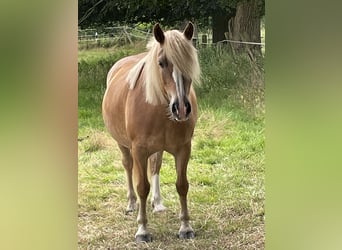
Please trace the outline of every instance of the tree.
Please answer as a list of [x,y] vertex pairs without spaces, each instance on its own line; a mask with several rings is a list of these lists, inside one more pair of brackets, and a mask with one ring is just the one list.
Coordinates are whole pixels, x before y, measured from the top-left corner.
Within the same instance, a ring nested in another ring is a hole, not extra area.
[[[261,18],[264,14],[264,0],[243,0],[238,2],[235,16],[229,20],[228,29],[228,38],[232,40],[241,41],[249,41],[259,43],[261,42],[260,32]],[[236,50],[240,50],[246,47],[248,51],[252,51],[255,53],[261,54],[261,50],[260,46],[256,45],[246,45],[236,43],[231,46]]]
[[260,41],[260,36],[257,32],[258,26],[260,30],[260,19],[264,12],[264,8],[265,0],[188,0],[184,1],[174,0],[79,0],[79,26],[84,27],[98,23],[122,22],[126,23],[149,22],[159,22],[165,25],[173,26],[178,25],[185,19],[194,21],[204,25],[209,25],[209,16],[212,17],[213,43],[226,39],[225,34],[229,34],[229,39],[248,41]]

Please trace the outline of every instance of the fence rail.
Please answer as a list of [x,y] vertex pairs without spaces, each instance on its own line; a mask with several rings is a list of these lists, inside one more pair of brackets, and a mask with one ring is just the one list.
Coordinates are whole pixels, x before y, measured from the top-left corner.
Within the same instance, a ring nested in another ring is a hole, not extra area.
[[109,27],[103,28],[101,33],[98,33],[96,29],[91,29],[79,30],[78,33],[78,40],[81,41],[87,40],[106,39],[124,38],[125,37],[131,41],[131,37],[135,37],[136,38],[145,40],[149,38],[151,34],[148,30],[148,32],[134,28],[123,26],[117,26],[115,27]]
[[[127,41],[132,44],[134,41],[138,40],[143,41],[143,40],[147,41],[152,35],[151,30],[145,31],[136,28],[132,28],[127,26],[116,26],[114,27],[107,27],[102,29],[102,32],[99,32],[95,29],[90,29],[78,30],[78,41],[82,43],[82,42],[91,43],[95,43],[103,41],[113,41],[122,40]],[[261,43],[245,41],[238,41],[226,39],[215,43],[212,42],[212,36],[210,33],[206,33],[200,32],[194,39],[194,45],[207,46],[225,43],[235,43],[244,44],[257,45],[265,47],[265,43]]]

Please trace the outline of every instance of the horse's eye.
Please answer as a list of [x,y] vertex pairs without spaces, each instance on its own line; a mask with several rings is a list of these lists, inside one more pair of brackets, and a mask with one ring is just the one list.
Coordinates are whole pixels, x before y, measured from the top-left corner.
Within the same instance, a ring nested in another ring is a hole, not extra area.
[[161,68],[164,68],[164,65],[162,61],[159,61],[158,63]]
[[168,67],[168,62],[166,58],[160,58],[158,61],[158,65],[162,68]]

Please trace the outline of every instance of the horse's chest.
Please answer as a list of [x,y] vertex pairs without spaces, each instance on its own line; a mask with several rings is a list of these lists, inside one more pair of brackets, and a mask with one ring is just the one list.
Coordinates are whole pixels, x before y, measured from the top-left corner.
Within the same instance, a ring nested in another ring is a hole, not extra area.
[[193,133],[196,119],[192,116],[187,122],[179,122],[170,120],[166,112],[167,106],[152,106],[145,103],[134,103],[133,108],[127,113],[126,120],[126,124],[127,134],[133,145],[134,143],[147,148],[152,151],[166,150],[170,148],[176,148],[185,144],[191,140]]
[[148,150],[155,151],[166,150],[179,147],[187,143],[191,140],[193,133],[193,126],[177,126],[164,124],[157,127],[158,124],[154,123],[155,124],[149,124],[149,126],[145,126],[135,127],[134,132],[129,133],[133,144],[137,144],[144,147],[150,149]]
[[171,129],[167,131],[165,131],[165,140],[166,144],[172,144],[170,145],[179,144],[183,144],[187,142],[192,139],[191,138],[193,133],[193,128],[189,127],[185,127],[187,128],[177,129]]

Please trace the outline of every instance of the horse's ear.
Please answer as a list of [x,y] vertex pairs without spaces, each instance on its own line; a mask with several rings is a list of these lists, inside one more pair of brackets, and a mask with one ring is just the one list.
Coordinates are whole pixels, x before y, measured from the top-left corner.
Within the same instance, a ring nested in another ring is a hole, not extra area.
[[193,36],[194,31],[194,27],[192,23],[190,21],[185,28],[183,32],[184,36],[189,40],[191,40]]
[[159,23],[156,23],[154,26],[153,31],[155,39],[161,44],[163,44],[165,39],[164,33],[161,28],[160,29]]

